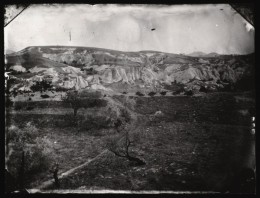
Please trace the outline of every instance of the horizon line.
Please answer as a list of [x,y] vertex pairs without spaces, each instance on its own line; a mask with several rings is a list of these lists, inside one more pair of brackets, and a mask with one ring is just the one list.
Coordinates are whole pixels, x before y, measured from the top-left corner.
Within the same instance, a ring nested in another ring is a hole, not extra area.
[[7,50],[14,51],[8,54],[16,53],[20,52],[26,49],[26,48],[35,47],[66,47],[83,48],[92,48],[96,49],[107,50],[119,52],[137,53],[140,52],[155,52],[169,54],[185,55],[189,55],[193,53],[203,53],[204,55],[208,55],[214,53],[218,54],[219,55],[245,55],[254,54],[255,52],[255,51],[245,54],[232,53],[226,54],[222,54],[215,52],[211,52],[207,53],[199,50],[188,53],[182,53],[168,52],[152,50],[147,49],[143,50],[135,51],[131,51],[117,50],[108,48],[94,47],[86,46],[82,46],[64,45],[31,45],[33,46],[28,46],[20,50],[15,51],[10,49],[5,49],[5,54],[8,55],[6,52]]

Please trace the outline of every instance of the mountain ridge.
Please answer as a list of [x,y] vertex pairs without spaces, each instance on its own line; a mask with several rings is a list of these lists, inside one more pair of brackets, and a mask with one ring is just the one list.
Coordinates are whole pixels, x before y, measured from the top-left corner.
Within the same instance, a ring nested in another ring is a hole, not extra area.
[[201,87],[210,87],[213,91],[228,84],[236,83],[242,79],[253,75],[253,69],[254,61],[252,60],[254,55],[243,55],[239,56],[225,55],[214,56],[215,52],[210,54],[214,57],[195,57],[184,55],[167,53],[155,51],[127,52],[98,48],[66,46],[30,46],[18,52],[6,56],[7,60],[7,70],[16,66],[20,66],[26,69],[26,73],[30,72],[32,82],[39,78],[34,76],[43,76],[40,78],[50,78],[52,83],[57,87],[72,88],[90,88],[111,90],[111,87],[115,87],[114,84],[118,84],[116,91],[122,91],[121,87],[126,87],[123,89],[143,90],[147,89],[149,91],[161,89],[162,90],[180,84],[191,90],[200,90]]

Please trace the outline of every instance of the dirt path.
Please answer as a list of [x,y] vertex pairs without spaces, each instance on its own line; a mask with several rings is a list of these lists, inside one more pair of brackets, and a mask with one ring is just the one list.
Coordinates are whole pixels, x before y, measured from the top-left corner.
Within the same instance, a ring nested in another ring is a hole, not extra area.
[[[110,151],[106,150],[105,150],[100,153],[100,154],[84,163],[65,172],[59,175],[58,178],[61,179],[66,177],[73,173],[79,169],[80,169],[86,166],[93,161],[99,158],[108,152]],[[40,185],[34,188],[35,189],[43,189],[48,187],[54,183],[54,180],[52,179],[44,182]]]
[[[134,131],[140,128],[144,122],[143,118],[141,123],[139,119],[137,118],[142,118],[142,115],[137,113],[132,110],[128,108],[123,106],[121,102],[117,100],[116,101],[111,98],[109,98],[109,102],[114,103],[119,106],[127,109],[131,115],[132,119],[132,123],[130,128],[129,131]],[[88,166],[88,164],[104,155],[110,151],[106,149],[99,154],[95,157],[80,165],[67,171],[63,173],[58,176],[59,179],[62,179],[72,174],[76,171],[84,167]],[[52,179],[42,183],[42,184],[34,188],[37,189],[44,189],[48,187],[54,183],[53,179]]]

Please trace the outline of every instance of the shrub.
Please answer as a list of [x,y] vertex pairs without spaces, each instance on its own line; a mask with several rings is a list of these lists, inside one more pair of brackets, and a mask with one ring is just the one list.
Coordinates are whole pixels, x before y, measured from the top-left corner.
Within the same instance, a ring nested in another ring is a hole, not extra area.
[[127,92],[123,92],[123,94],[127,94]]
[[123,108],[121,109],[120,110],[120,117],[122,117],[125,121],[126,122],[130,122],[131,120],[131,116],[129,112],[124,108]]
[[179,90],[172,92],[172,95],[176,95],[181,93],[181,91]]
[[25,181],[38,174],[42,172],[47,171],[51,164],[55,160],[55,156],[53,152],[54,148],[54,144],[46,137],[40,137],[37,128],[29,122],[24,128],[19,128],[13,125],[8,128],[7,138],[10,146],[13,151],[8,158],[7,164],[10,171],[16,178],[18,178],[20,166],[21,166],[21,156],[24,151],[24,169]]
[[136,91],[136,95],[140,96],[144,96],[144,94],[142,94],[142,93],[138,91],[137,93]]
[[148,95],[152,97],[152,96],[156,95],[156,92],[149,92]]
[[41,91],[41,92],[44,91],[52,89],[52,83],[46,80],[42,80],[44,81],[38,81],[29,88],[34,92]]
[[57,92],[65,92],[69,90],[69,89],[64,87],[58,86],[57,86],[55,90]]
[[41,95],[42,98],[49,98],[50,96],[46,94],[45,95]]
[[160,92],[161,95],[166,95],[167,92],[165,91]]
[[203,86],[198,90],[201,92],[207,93],[209,91]]
[[194,94],[192,90],[189,90],[185,92],[185,95],[190,96],[192,96]]

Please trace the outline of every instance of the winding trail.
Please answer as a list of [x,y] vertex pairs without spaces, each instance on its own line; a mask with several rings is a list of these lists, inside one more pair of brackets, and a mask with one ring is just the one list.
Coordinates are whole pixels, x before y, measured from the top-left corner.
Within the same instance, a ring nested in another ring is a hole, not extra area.
[[[108,101],[111,102],[111,103],[123,108],[126,108],[127,110],[131,115],[132,120],[131,127],[127,130],[132,131],[134,131],[140,128],[142,125],[141,123],[144,123],[145,121],[143,118],[141,122],[137,119],[143,116],[142,115],[138,113],[137,113],[125,106],[118,100],[107,97]],[[58,178],[61,179],[65,178],[74,173],[78,170],[87,166],[92,162],[96,160],[110,152],[108,149],[105,149],[99,154],[95,157],[91,159],[90,159],[84,163],[67,171],[58,175]],[[32,189],[37,189],[42,190],[47,188],[53,184],[55,180],[51,179],[50,179],[35,187]],[[120,141],[124,138],[122,137],[119,141]]]
[[[82,164],[67,171],[59,175],[58,178],[61,179],[66,177],[70,175],[80,169],[86,166],[93,161],[99,158],[109,152],[107,149],[103,151],[95,157]],[[46,181],[41,184],[41,185],[34,187],[34,189],[44,189],[48,187],[54,183],[54,180],[52,179],[47,181]]]

